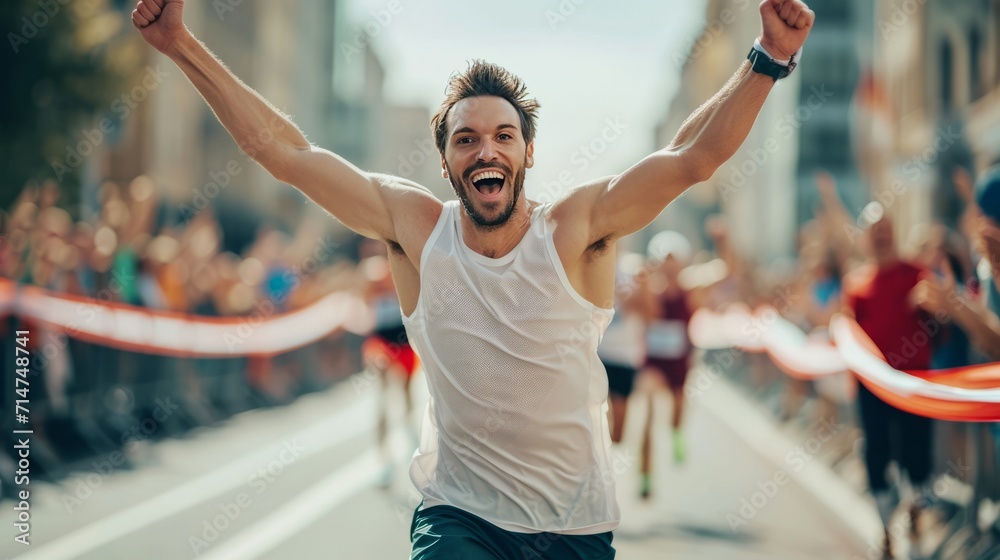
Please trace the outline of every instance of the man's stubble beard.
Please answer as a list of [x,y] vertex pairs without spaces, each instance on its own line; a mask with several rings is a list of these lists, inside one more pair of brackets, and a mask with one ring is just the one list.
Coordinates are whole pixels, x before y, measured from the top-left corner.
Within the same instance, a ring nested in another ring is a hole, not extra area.
[[[491,220],[477,210],[469,195],[468,191],[460,182],[456,182],[455,175],[448,166],[449,182],[476,228],[482,231],[492,231],[500,228],[510,219],[516,207],[520,195],[522,191],[526,173],[526,160],[515,176],[512,184],[513,194],[506,208],[495,218]],[[470,181],[468,189],[476,189]]]

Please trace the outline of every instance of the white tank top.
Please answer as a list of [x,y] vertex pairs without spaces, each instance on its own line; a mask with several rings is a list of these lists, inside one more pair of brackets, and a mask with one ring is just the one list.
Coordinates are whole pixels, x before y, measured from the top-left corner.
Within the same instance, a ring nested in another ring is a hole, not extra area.
[[609,458],[610,439],[604,408],[608,393],[607,376],[595,350],[614,312],[589,303],[572,289],[554,247],[551,227],[543,216],[550,205],[541,205],[532,212],[530,227],[518,245],[507,255],[494,260],[474,252],[462,241],[459,201],[448,201],[423,250],[420,262],[420,293],[415,311],[404,320],[410,342],[417,350],[426,373],[430,396],[419,445],[410,468],[411,479],[423,497],[425,507],[448,504],[480,517],[507,531],[594,534],[616,529],[621,518],[615,496],[615,481]]

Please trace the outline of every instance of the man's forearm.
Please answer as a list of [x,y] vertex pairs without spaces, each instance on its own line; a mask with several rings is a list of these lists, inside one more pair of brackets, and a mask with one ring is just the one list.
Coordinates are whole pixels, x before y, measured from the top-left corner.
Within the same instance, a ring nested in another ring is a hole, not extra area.
[[749,61],[745,61],[731,78],[713,97],[691,114],[678,132],[668,149],[682,152],[700,168],[713,171],[734,155],[736,151],[746,138],[774,84],[772,78],[752,71]]
[[283,173],[284,155],[292,149],[305,149],[311,146],[301,131],[282,113],[238,78],[212,53],[197,39],[188,32],[167,55],[176,63],[207,102],[218,119],[231,135],[243,151],[273,174],[279,176]]

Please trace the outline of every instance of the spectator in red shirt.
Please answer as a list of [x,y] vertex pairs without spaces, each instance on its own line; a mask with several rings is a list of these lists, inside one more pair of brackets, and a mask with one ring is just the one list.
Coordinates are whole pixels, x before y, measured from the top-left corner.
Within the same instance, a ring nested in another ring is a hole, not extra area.
[[[866,239],[869,261],[846,276],[844,284],[844,312],[853,316],[883,354],[890,365],[897,369],[929,369],[931,353],[931,336],[940,330],[935,327],[933,318],[914,304],[911,292],[925,273],[925,269],[900,258],[895,243],[891,221],[879,203],[871,203],[863,210],[862,219],[866,225]],[[930,479],[932,460],[932,420],[891,407],[861,384],[858,394],[860,418],[865,437],[865,459],[870,488],[874,495],[886,532],[886,556],[892,557],[889,530],[889,521],[898,504],[898,497],[886,479],[886,470],[890,460],[896,460],[901,470],[907,473],[913,486],[922,495]],[[915,523],[919,508],[915,507],[910,509]]]

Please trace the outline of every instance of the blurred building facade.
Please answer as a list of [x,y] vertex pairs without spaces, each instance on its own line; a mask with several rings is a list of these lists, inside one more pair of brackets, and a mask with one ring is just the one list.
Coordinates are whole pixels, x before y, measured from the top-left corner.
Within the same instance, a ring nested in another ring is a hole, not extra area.
[[870,49],[870,11],[867,0],[813,0],[808,3],[817,16],[803,54],[803,64],[796,70],[800,72],[800,101],[793,124],[799,128],[798,146],[799,150],[796,166],[796,224],[800,225],[812,219],[820,202],[815,181],[816,172],[827,172],[835,179],[842,199],[850,210],[858,211],[867,203],[869,187],[859,172],[852,141],[855,123],[852,119],[852,106],[859,79],[859,61]]
[[[708,215],[720,212],[726,216],[736,248],[747,257],[769,260],[790,254],[794,248],[795,216],[795,166],[798,149],[799,130],[793,126],[800,95],[800,73],[796,72],[776,87],[769,96],[751,133],[736,154],[707,181],[694,187],[661,214],[653,229],[674,229],[686,235],[697,246],[704,244],[703,222]],[[658,127],[655,140],[658,148],[669,144],[686,117],[718,91],[744,60],[760,31],[757,3],[744,0],[709,0],[706,13],[706,23],[688,51],[671,55],[671,62],[681,73],[680,86]]]
[[[955,3],[944,0],[881,0],[877,2],[829,0],[810,0],[817,17],[798,70],[773,90],[750,136],[734,157],[707,182],[697,186],[661,215],[659,226],[679,229],[696,240],[702,237],[701,225],[706,215],[720,210],[729,221],[734,241],[745,256],[764,262],[793,253],[796,229],[812,217],[819,201],[814,179],[816,171],[830,171],[849,210],[856,212],[871,199],[881,200],[896,217],[897,232],[905,242],[912,227],[938,220],[953,226],[963,207],[950,176],[954,165],[975,165],[979,170],[1000,156],[1000,0],[977,0]],[[708,0],[705,25],[689,52],[672,60],[681,66],[681,85],[657,131],[656,145],[667,145],[688,114],[715,93],[743,58],[760,30],[757,3],[740,0]]]
[[398,105],[387,100],[384,96],[385,68],[370,44],[381,34],[382,24],[378,19],[357,20],[346,13],[346,4],[342,3],[337,7],[336,29],[334,92],[332,106],[338,128],[331,149],[356,165],[366,170],[395,175],[409,179],[429,188],[440,198],[449,198],[451,193],[440,174],[440,158],[432,139],[429,124],[431,115],[427,107]]
[[882,196],[888,199],[894,184],[903,191],[905,214],[910,225],[935,220],[954,226],[963,206],[951,178],[952,169],[957,165],[973,166],[978,170],[1000,158],[1000,0],[894,2],[885,0],[876,3],[874,10],[872,73],[884,91],[885,147],[889,179],[881,186]]
[[[429,112],[423,107],[398,107],[386,102],[381,91],[385,73],[362,28],[352,21],[343,2],[335,0],[224,0],[185,4],[185,23],[237,76],[291,118],[313,143],[337,152],[362,169],[407,175],[399,156],[417,161],[413,149],[427,149],[417,141],[429,138]],[[346,230],[295,189],[280,184],[241,151],[179,69],[136,37],[135,48],[145,49],[150,69],[161,81],[141,94],[117,141],[100,147],[87,171],[85,189],[95,192],[104,179],[125,182],[142,173],[152,176],[166,207],[169,221],[182,221],[209,205],[232,230],[251,230],[268,220],[291,227],[308,218],[320,220],[332,230],[346,235]],[[421,165],[409,174],[414,180],[425,181],[433,166]],[[121,4],[120,8],[126,17],[134,6]],[[260,134],[261,143],[267,142],[270,130]]]
[[[705,215],[721,211],[728,217],[738,248],[747,256],[763,261],[793,254],[796,228],[811,217],[817,201],[813,175],[819,169],[832,171],[849,208],[856,211],[872,197],[890,202],[901,232],[933,218],[952,223],[960,208],[949,170],[977,155],[979,168],[1000,157],[1000,0],[972,0],[956,3],[940,0],[811,0],[818,17],[798,71],[775,87],[747,141],[710,181],[696,187],[665,211],[656,226],[681,230],[699,246]],[[452,197],[446,181],[441,180],[437,154],[428,131],[429,113],[425,107],[397,106],[382,96],[385,71],[371,44],[381,29],[349,14],[345,2],[334,0],[224,0],[186,5],[186,22],[252,88],[290,115],[314,143],[332,149],[363,169],[398,174],[430,187],[442,198]],[[105,178],[125,182],[140,174],[150,174],[175,215],[190,207],[236,208],[231,214],[252,216],[263,209],[293,224],[305,213],[326,217],[294,189],[281,186],[241,152],[179,70],[140,41],[136,33],[134,49],[145,49],[153,87],[124,92],[131,110],[113,141],[102,144],[84,169],[90,200]],[[686,52],[672,53],[667,63],[681,73],[680,85],[656,130],[655,147],[666,146],[687,116],[719,89],[742,61],[760,29],[756,2],[745,0],[707,0],[705,25]],[[125,18],[132,4],[117,2]]]
[[[134,115],[125,120],[120,141],[104,146],[84,183],[91,188],[106,179],[124,182],[139,174],[149,175],[157,186],[169,222],[182,222],[209,206],[224,220],[248,222],[235,229],[247,229],[269,217],[292,224],[306,212],[304,198],[296,190],[280,186],[270,175],[242,153],[180,70],[167,58],[143,43],[136,33],[136,48],[145,49],[149,72],[157,76],[157,84],[135,97]],[[333,121],[327,100],[332,96],[334,0],[249,0],[220,2],[188,3],[185,7],[185,24],[242,80],[294,119],[311,141],[329,146]],[[266,144],[273,131],[261,130],[258,143]],[[120,6],[126,17],[134,5]]]

